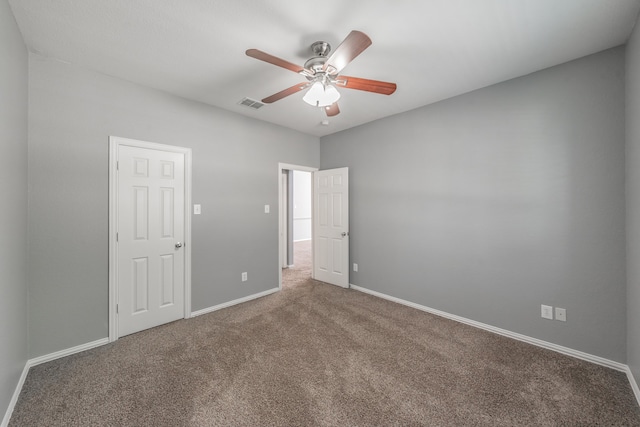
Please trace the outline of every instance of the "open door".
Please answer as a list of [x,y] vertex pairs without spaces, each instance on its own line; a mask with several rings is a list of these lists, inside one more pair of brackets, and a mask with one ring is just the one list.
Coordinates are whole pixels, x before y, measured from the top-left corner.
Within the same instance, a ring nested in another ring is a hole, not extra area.
[[314,236],[313,240],[314,252],[314,279],[346,288],[349,288],[349,206],[348,183],[348,168],[332,169],[313,172],[314,186],[314,205],[313,224]]

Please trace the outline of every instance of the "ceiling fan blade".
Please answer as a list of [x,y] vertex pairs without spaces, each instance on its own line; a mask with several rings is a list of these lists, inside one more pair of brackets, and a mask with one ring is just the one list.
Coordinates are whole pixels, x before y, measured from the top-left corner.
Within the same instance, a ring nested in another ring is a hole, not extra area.
[[336,86],[340,87],[371,92],[388,95],[390,95],[395,92],[397,85],[394,83],[380,81],[360,78],[341,75],[335,82]]
[[300,83],[293,86],[283,90],[266,98],[262,99],[262,103],[272,103],[277,101],[288,96],[298,92],[308,87],[309,87],[310,83]]
[[338,115],[340,112],[337,102],[335,103],[334,103],[329,106],[325,107],[326,114],[328,117],[332,117]]
[[297,73],[300,73],[304,71],[304,68],[300,66],[287,61],[264,52],[257,49],[249,49],[245,52],[247,56],[281,67]]
[[362,32],[354,30],[349,34],[328,59],[323,68],[324,70],[333,75],[337,74],[348,64],[368,47],[373,43],[367,35]]

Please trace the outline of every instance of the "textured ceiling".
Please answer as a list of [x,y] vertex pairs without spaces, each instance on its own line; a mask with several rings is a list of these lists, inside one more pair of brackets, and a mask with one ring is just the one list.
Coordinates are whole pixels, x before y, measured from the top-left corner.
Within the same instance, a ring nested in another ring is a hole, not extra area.
[[[317,136],[329,134],[574,59],[625,43],[640,9],[640,0],[327,0],[318,3],[294,0],[9,0],[28,48],[32,51],[124,79]],[[353,28],[369,34],[373,44],[344,69],[344,74],[398,83],[397,93],[387,96],[341,88],[340,115],[330,118],[328,126],[323,126],[324,112],[303,102],[301,92],[255,111],[237,103],[244,97],[260,99],[305,80],[293,72],[247,57],[244,50],[253,47],[300,65],[311,56],[308,45],[317,40],[327,41],[335,48]]]

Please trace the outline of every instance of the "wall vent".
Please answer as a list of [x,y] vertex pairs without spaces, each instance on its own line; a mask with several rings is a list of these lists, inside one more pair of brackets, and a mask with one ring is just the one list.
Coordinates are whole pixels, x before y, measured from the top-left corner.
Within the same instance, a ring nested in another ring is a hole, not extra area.
[[247,106],[247,107],[255,109],[258,109],[264,106],[265,104],[256,100],[249,98],[245,97],[238,103],[241,105]]

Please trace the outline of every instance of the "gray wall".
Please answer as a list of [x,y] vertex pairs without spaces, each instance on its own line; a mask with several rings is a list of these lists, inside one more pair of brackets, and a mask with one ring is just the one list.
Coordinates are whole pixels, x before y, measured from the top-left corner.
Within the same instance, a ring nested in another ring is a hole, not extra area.
[[[35,357],[107,337],[108,285],[108,136],[112,135],[193,148],[193,202],[202,204],[202,215],[193,217],[192,307],[194,311],[277,287],[278,283],[278,162],[315,166],[319,165],[319,139],[286,129],[42,57],[31,54],[29,76],[29,182],[30,186],[29,247],[30,266],[29,329],[30,356]],[[241,283],[240,278],[243,271],[249,272],[249,282]],[[271,204],[271,214],[264,214],[264,204]]]
[[626,131],[627,144],[626,148],[627,198],[627,362],[637,382],[640,383],[640,25],[637,24],[627,46],[626,91],[627,100]]
[[6,0],[0,0],[0,75],[0,237],[0,320],[0,420],[4,415],[27,360],[27,280],[26,276],[27,256],[27,94],[28,59],[27,51],[9,6]]
[[[359,263],[359,273],[350,273],[353,284],[484,323],[621,362],[626,360],[625,304],[624,91],[624,48],[617,48],[320,139],[322,168],[350,167],[351,262]],[[540,317],[540,303],[567,308],[567,322],[545,320]]]

